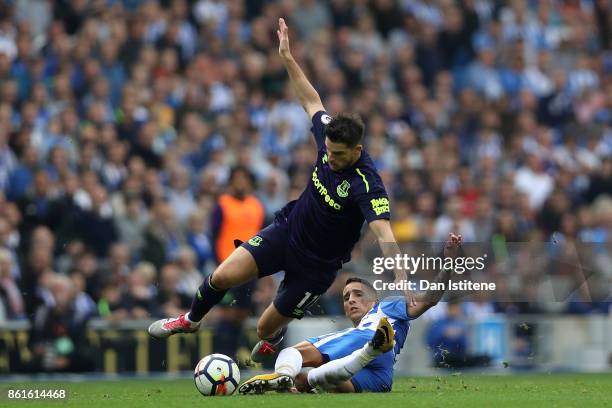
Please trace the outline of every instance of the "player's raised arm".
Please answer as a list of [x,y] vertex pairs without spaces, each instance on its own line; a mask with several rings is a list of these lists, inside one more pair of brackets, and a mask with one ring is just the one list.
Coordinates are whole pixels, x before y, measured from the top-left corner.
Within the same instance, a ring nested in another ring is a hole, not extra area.
[[290,78],[290,81],[300,102],[311,119],[316,112],[324,110],[324,108],[319,95],[307,78],[291,54],[289,45],[288,28],[283,18],[280,18],[277,33],[279,40],[279,54],[282,59]]
[[[418,317],[433,306],[437,304],[445,292],[445,290],[431,289],[417,296],[414,305],[408,305],[408,315],[413,319]],[[445,258],[449,257],[456,258],[461,252],[462,236],[450,233],[449,238],[445,244],[443,255]],[[448,282],[451,277],[452,269],[441,269],[433,282],[437,284],[432,286],[437,287],[446,287],[446,282]],[[444,285],[439,285],[439,283],[444,283]]]

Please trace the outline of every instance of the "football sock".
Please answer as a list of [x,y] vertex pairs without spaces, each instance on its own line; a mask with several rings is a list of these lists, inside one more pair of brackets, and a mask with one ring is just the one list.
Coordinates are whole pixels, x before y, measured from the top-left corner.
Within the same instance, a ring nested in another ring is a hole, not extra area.
[[198,322],[202,320],[204,316],[208,313],[213,306],[220,302],[227,292],[227,290],[216,289],[211,283],[211,279],[212,275],[209,275],[200,286],[193,299],[190,312],[185,317],[191,322]]
[[294,379],[299,372],[302,366],[303,359],[301,353],[295,348],[290,347],[282,350],[279,354],[276,360],[275,367],[275,373],[287,375]]
[[355,351],[349,355],[339,359],[330,361],[308,372],[308,382],[311,387],[320,387],[324,389],[333,388],[339,384],[350,379],[353,376],[381,353],[375,350],[367,343],[363,348]]

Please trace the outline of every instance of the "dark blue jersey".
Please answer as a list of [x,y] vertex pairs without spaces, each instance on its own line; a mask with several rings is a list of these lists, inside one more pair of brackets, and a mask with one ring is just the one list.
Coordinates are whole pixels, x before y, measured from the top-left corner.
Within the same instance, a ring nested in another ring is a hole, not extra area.
[[341,264],[350,260],[350,254],[359,237],[364,221],[370,222],[377,219],[390,219],[389,200],[384,186],[370,156],[364,150],[356,163],[350,167],[339,172],[334,172],[329,166],[324,142],[326,125],[331,119],[327,112],[319,111],[312,118],[313,126],[312,131],[316,140],[318,151],[317,160],[307,187],[296,201],[291,202],[284,208],[289,228],[289,244],[302,261],[308,264],[320,267],[324,270],[335,270],[340,268]]

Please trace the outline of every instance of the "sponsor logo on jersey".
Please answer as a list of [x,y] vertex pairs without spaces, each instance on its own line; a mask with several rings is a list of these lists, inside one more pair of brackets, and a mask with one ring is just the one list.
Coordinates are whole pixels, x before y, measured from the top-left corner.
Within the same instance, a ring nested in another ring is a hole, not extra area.
[[372,209],[375,213],[377,216],[386,213],[390,212],[389,204],[389,200],[385,197],[381,197],[381,198],[372,199],[371,201]]
[[350,187],[350,183],[346,180],[344,180],[341,184],[337,186],[337,193],[340,197],[344,198],[348,196],[348,191]]
[[312,174],[312,181],[316,190],[323,198],[326,204],[327,204],[332,208],[336,210],[341,210],[342,206],[333,199],[329,194],[327,189],[321,182],[318,177],[317,172],[318,168],[316,166]]

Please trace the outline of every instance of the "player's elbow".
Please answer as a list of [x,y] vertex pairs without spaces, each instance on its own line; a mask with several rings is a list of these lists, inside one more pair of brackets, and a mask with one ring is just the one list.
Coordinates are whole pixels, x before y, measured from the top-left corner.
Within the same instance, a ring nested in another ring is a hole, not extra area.
[[437,305],[439,302],[442,296],[441,294],[436,294],[428,297],[423,303],[423,307],[424,311],[425,311]]
[[390,222],[385,219],[377,219],[369,223],[370,228],[377,238],[379,242],[395,242],[395,238],[391,228]]
[[434,299],[436,300],[431,300],[424,305],[424,311],[428,310],[433,307],[437,305],[439,301],[438,299]]

